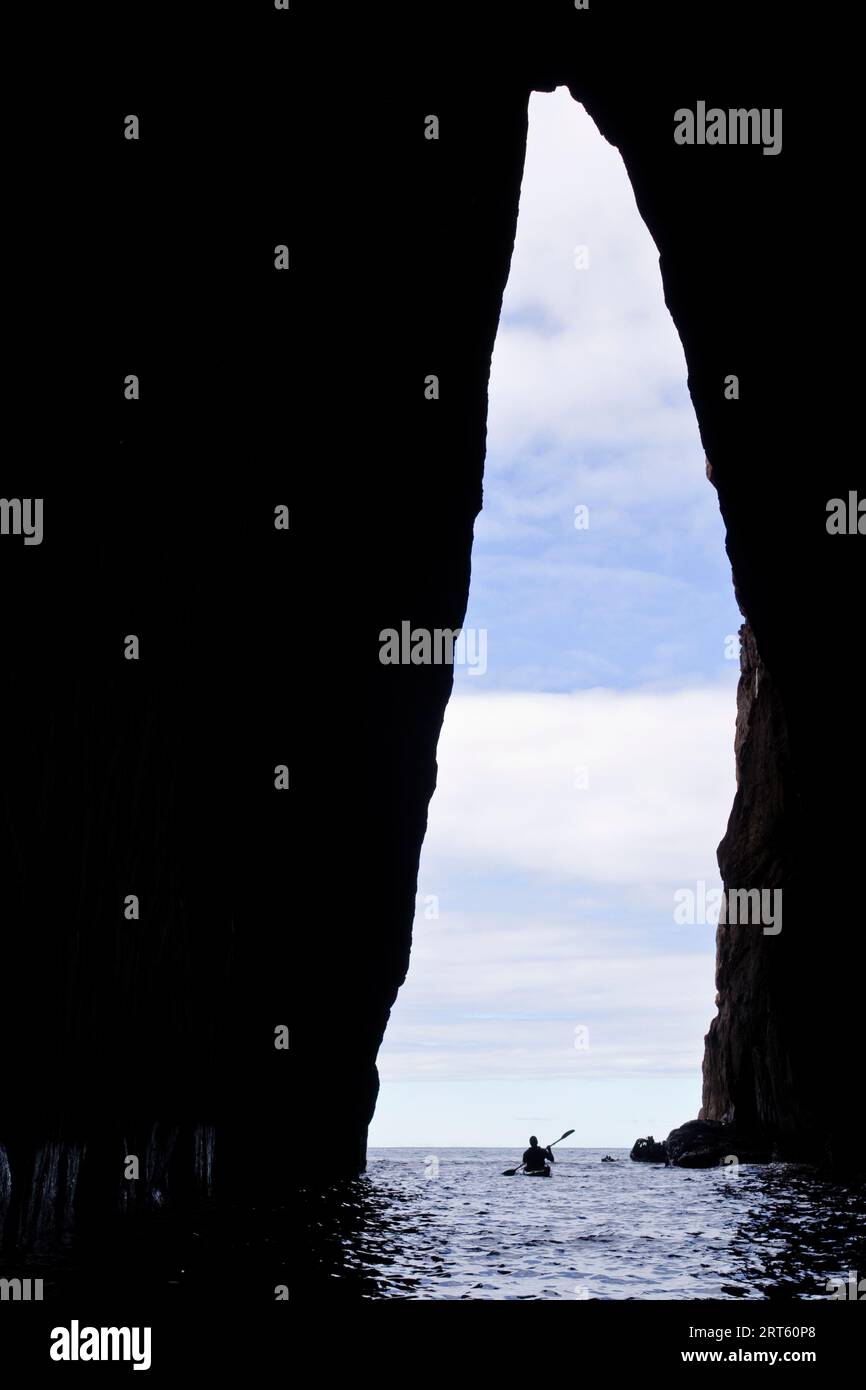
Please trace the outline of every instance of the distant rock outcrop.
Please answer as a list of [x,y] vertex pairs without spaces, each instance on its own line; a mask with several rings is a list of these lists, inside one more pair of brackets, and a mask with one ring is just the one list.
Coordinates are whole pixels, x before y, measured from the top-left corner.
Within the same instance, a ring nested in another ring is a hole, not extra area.
[[666,1164],[669,1160],[664,1142],[655,1141],[653,1135],[645,1138],[639,1138],[635,1143],[630,1154],[631,1160]]
[[772,1147],[759,1137],[748,1134],[733,1124],[694,1119],[672,1131],[664,1142],[655,1141],[653,1136],[637,1139],[630,1154],[632,1160],[693,1168],[702,1168],[743,1163],[763,1163],[772,1161],[776,1155]]

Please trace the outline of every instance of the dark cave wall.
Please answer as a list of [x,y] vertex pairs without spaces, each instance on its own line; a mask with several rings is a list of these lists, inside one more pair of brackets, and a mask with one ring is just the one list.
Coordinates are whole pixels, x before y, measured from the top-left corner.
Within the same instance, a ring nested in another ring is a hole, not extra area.
[[[711,1117],[736,1113],[798,1150],[844,1157],[851,1145],[846,1117],[860,1080],[855,1028],[864,949],[855,925],[857,730],[858,539],[826,536],[825,502],[857,485],[837,417],[857,382],[829,310],[847,302],[856,223],[848,215],[853,194],[807,102],[779,86],[778,30],[792,21],[766,6],[720,24],[686,6],[576,8],[566,0],[468,14],[465,4],[407,13],[291,9],[294,47],[275,40],[263,9],[248,32],[235,22],[167,45],[155,9],[129,36],[122,73],[92,72],[91,103],[68,101],[71,168],[46,137],[41,172],[65,254],[57,261],[29,211],[16,233],[16,260],[39,288],[8,376],[23,421],[20,457],[48,462],[8,472],[5,493],[45,492],[47,544],[31,551],[3,546],[6,745],[0,854],[3,967],[0,1050],[6,1059],[0,1133],[15,1179],[60,1135],[70,1152],[89,1144],[79,1181],[89,1203],[103,1207],[122,1138],[174,1132],[188,1179],[200,1127],[215,1131],[215,1186],[279,1199],[293,1157],[320,1176],[361,1169],[377,1091],[376,1054],[409,959],[416,878],[450,677],[447,668],[382,668],[378,633],[401,624],[456,628],[466,611],[473,523],[481,505],[488,371],[516,225],[530,92],[566,84],[624,156],[640,210],[659,248],[665,295],[685,348],[693,400],[727,531],[727,547],[748,632],[747,671],[761,670],[758,700],[741,690],[738,794],[720,855],[726,881],[774,874],[787,893],[781,937],[719,940],[719,1012],[707,1040],[704,1107]],[[784,153],[674,146],[673,111],[697,101],[785,107]],[[802,250],[804,189],[834,231],[817,269]],[[101,122],[142,106],[147,138],[131,150]],[[121,893],[140,891],[146,921],[128,931],[117,912]],[[133,415],[116,388],[131,363],[147,384]],[[141,628],[146,659],[124,664],[117,642]],[[291,551],[271,525],[274,505],[292,504]],[[49,322],[58,371],[46,406],[44,323]],[[291,243],[291,272],[275,280],[272,247]],[[273,1051],[273,1026],[292,1024],[291,1056]],[[274,794],[273,766],[291,764],[291,795]],[[810,31],[803,70],[819,67],[819,39]],[[740,376],[741,400],[723,400],[727,373]],[[439,115],[440,140],[424,141],[424,118]],[[440,376],[440,400],[423,399],[427,374]]]

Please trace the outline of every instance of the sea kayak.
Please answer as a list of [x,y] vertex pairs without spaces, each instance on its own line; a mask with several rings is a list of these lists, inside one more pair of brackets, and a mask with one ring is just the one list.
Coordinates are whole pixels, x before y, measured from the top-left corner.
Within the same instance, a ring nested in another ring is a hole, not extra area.
[[551,1168],[549,1164],[542,1168],[529,1170],[525,1168],[521,1171],[523,1176],[534,1177],[551,1177]]

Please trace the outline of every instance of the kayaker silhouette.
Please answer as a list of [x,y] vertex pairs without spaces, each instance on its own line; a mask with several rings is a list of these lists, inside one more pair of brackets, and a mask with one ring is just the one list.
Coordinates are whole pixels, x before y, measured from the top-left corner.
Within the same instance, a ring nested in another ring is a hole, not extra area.
[[537,1136],[530,1136],[530,1148],[525,1151],[523,1157],[523,1164],[528,1171],[535,1171],[542,1170],[548,1162],[555,1162],[551,1147],[539,1148]]
[[538,1146],[537,1136],[531,1136],[530,1141],[531,1147],[524,1153],[523,1162],[516,1167],[503,1170],[502,1176],[514,1176],[521,1172],[531,1175],[537,1175],[550,1177],[551,1171],[549,1165],[555,1161],[551,1150],[554,1145],[569,1137],[574,1133],[574,1129],[569,1129],[550,1145],[543,1149]]

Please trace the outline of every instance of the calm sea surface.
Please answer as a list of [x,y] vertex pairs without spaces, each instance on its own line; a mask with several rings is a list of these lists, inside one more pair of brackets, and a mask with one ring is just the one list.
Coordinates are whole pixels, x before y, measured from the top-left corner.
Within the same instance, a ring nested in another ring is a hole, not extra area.
[[[627,1150],[561,1148],[551,1180],[501,1176],[502,1170],[519,1162],[518,1149],[372,1149],[364,1178],[307,1197],[307,1217],[313,1262],[308,1276],[319,1292],[348,1298],[605,1300],[827,1298],[827,1281],[858,1270],[866,1276],[866,1247],[863,1236],[866,1192],[820,1181],[811,1170],[784,1165],[688,1170],[630,1162]],[[619,1161],[601,1163],[605,1151]]]

